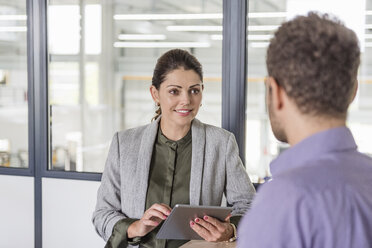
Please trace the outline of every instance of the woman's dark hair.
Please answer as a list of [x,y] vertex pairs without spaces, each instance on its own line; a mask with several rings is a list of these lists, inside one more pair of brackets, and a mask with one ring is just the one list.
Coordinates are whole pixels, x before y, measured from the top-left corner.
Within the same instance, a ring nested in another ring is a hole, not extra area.
[[[201,81],[203,81],[203,77],[202,66],[198,60],[191,54],[188,51],[179,49],[172,49],[163,54],[157,61],[153,74],[152,81],[152,85],[158,90],[159,90],[161,83],[165,81],[167,75],[174,70],[182,68],[185,70],[192,70],[199,75]],[[153,119],[154,120],[158,118],[161,114],[161,109],[159,105],[157,111],[156,109],[156,114]]]

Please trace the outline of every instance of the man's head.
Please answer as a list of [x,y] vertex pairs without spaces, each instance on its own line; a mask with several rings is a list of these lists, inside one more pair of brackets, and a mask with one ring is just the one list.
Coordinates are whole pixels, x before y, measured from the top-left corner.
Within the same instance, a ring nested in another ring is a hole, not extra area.
[[295,106],[299,113],[305,116],[337,119],[346,119],[348,107],[354,96],[357,83],[357,73],[360,62],[360,50],[357,37],[353,31],[345,27],[341,22],[326,15],[321,16],[310,12],[307,16],[299,16],[290,21],[283,23],[276,32],[268,47],[266,62],[269,76],[268,91],[269,114],[274,133],[279,140],[287,141],[282,126],[282,120],[277,118],[276,107],[273,107],[272,96],[272,83],[274,83],[275,90],[280,89],[283,93]]

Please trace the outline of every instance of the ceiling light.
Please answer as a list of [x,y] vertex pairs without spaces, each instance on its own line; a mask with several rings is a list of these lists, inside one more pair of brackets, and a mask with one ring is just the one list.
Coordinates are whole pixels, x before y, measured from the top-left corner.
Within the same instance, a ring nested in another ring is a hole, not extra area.
[[192,48],[190,47],[197,48],[203,48],[210,47],[210,43],[206,42],[115,42],[113,47],[120,48]]
[[169,31],[222,31],[222,26],[168,26],[165,28]]
[[162,34],[120,34],[118,37],[119,40],[165,40],[166,38],[166,36]]
[[204,19],[222,19],[223,16],[222,13],[204,13],[202,14],[118,14],[113,16],[114,20],[186,20],[199,19],[197,20]]
[[222,35],[219,34],[215,35],[217,34],[213,35],[210,35],[211,40],[223,40],[223,35],[221,34]]
[[272,31],[276,30],[279,26],[280,25],[251,25],[253,26],[248,26],[248,31]]
[[25,26],[17,26],[19,27],[15,26],[17,27],[0,27],[0,32],[25,32],[27,31],[27,27]]
[[[223,13],[202,13],[200,14],[117,14],[113,16],[113,20],[192,20],[213,19],[223,19]],[[288,17],[288,12],[248,12],[248,18],[283,18]],[[10,19],[13,20],[25,20],[27,16],[18,15],[20,19]],[[372,10],[367,10],[369,11],[365,11],[365,15],[372,15]],[[0,17],[0,20],[2,20],[2,17]]]
[[248,40],[254,41],[261,40],[269,40],[274,36],[270,35],[253,35],[249,34],[248,36]]
[[[248,40],[253,41],[258,41],[263,40],[261,41],[269,40],[274,36],[270,35],[253,35],[249,34],[247,38]],[[223,38],[223,36],[221,35],[210,35],[211,40],[222,40]]]
[[248,44],[253,48],[266,48],[269,44],[269,42],[252,42]]
[[18,20],[27,20],[27,16],[25,15],[0,15],[0,20],[3,21]]
[[252,13],[248,13],[248,18],[283,18],[287,17],[287,12],[250,12]]

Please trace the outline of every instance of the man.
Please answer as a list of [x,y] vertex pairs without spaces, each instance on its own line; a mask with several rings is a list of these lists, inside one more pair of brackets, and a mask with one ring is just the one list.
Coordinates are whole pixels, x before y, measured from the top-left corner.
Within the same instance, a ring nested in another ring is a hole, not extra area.
[[251,209],[243,219],[238,232],[238,247],[359,247],[372,247],[372,159],[358,152],[356,144],[350,131],[346,126],[347,108],[355,96],[357,88],[357,73],[360,60],[360,51],[355,33],[337,21],[325,15],[321,16],[310,12],[307,16],[300,16],[283,24],[278,30],[270,43],[267,53],[267,67],[269,76],[266,81],[268,110],[273,132],[278,140],[289,143],[291,147],[271,163],[272,180],[261,187]]

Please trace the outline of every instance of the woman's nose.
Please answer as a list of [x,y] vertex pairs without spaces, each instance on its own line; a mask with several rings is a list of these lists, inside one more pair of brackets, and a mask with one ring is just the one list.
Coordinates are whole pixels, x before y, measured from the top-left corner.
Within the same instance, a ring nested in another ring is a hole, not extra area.
[[185,105],[191,104],[190,103],[190,95],[187,93],[183,93],[181,96],[181,103]]

